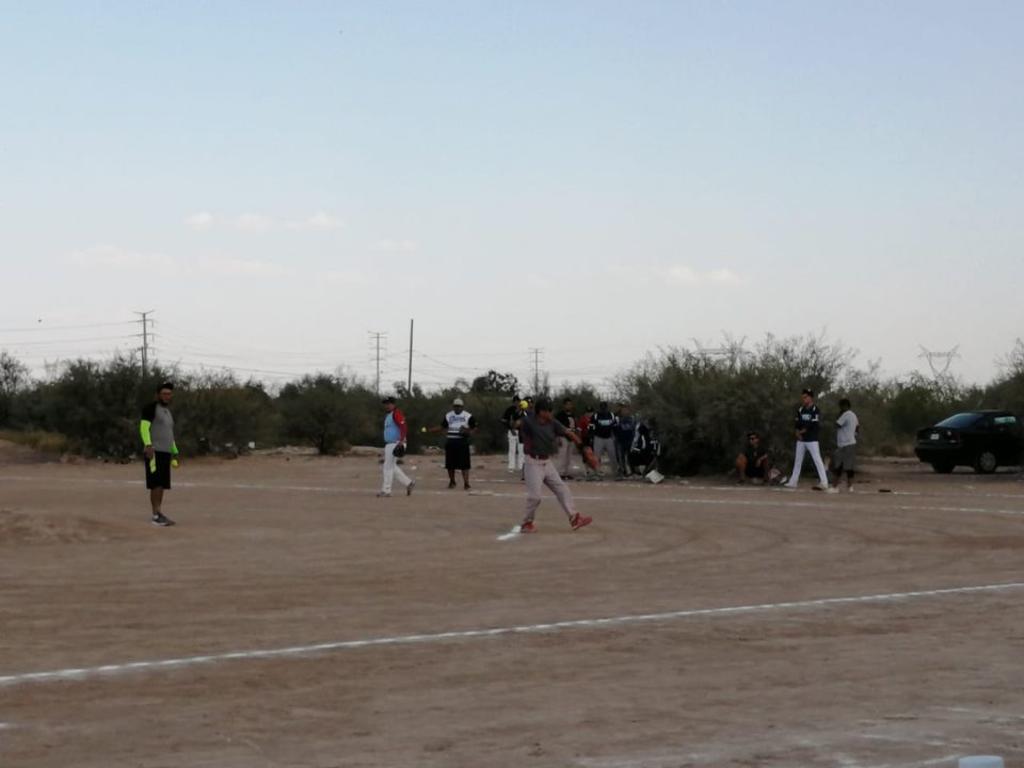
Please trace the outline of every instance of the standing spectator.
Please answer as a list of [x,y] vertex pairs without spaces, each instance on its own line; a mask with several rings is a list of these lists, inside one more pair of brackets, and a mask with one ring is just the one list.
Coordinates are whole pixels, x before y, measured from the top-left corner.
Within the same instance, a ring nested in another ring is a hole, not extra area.
[[452,403],[452,410],[445,414],[440,425],[428,431],[435,432],[442,432],[446,433],[445,452],[445,465],[449,478],[448,489],[456,488],[455,472],[460,469],[465,490],[470,490],[470,436],[477,430],[477,424],[472,414],[464,409],[464,401],[457,396]]
[[796,449],[793,472],[785,487],[792,489],[797,488],[805,454],[810,454],[819,478],[819,485],[814,486],[815,490],[826,490],[830,487],[827,474],[822,460],[819,441],[820,425],[820,412],[815,403],[814,391],[805,388],[801,394],[801,405],[797,412],[795,420]]
[[407,495],[411,495],[416,482],[409,478],[398,464],[395,454],[395,449],[401,446],[400,453],[404,453],[407,442],[407,423],[403,414],[397,407],[395,398],[390,396],[384,398],[382,402],[385,412],[383,432],[384,445],[383,456],[383,479],[379,497],[390,497],[394,478],[398,479],[399,483],[404,486]]
[[522,444],[519,438],[518,430],[513,425],[515,421],[521,419],[526,407],[526,401],[521,399],[518,394],[512,396],[512,403],[503,413],[501,420],[507,431],[508,459],[508,472],[522,471],[524,457]]
[[[856,451],[857,439],[859,432],[859,419],[851,409],[851,402],[846,398],[839,400],[840,414],[836,421],[837,432],[836,434],[837,448],[831,459],[831,468],[834,475],[836,487],[840,483],[842,472],[846,472],[848,492],[854,492],[853,484],[857,461]],[[829,489],[834,492],[838,492],[838,487]]]
[[613,430],[615,438],[616,456],[618,467],[618,475],[623,478],[629,476],[632,472],[629,462],[629,455],[632,445],[636,428],[636,420],[628,403],[620,403]]
[[[558,437],[558,455],[556,467],[562,480],[571,479],[571,464],[572,454],[574,450],[573,441],[565,437]],[[566,430],[578,435],[576,420],[574,412],[574,404],[571,398],[565,397],[562,402],[561,410],[556,413],[554,417]]]
[[152,524],[161,527],[174,526],[174,521],[162,514],[162,502],[165,490],[171,490],[171,469],[178,466],[177,456],[179,452],[174,437],[174,419],[170,409],[174,388],[172,382],[164,382],[158,388],[155,401],[150,403],[143,408],[140,421],[139,430],[144,449],[146,476],[146,486],[150,493]]
[[616,466],[614,427],[617,419],[610,410],[607,402],[601,402],[589,425],[593,443],[593,448],[598,467],[595,474],[599,480],[603,475],[600,468],[602,456],[607,456],[609,465]]
[[[595,411],[594,406],[588,405],[583,408],[583,413],[577,421],[577,430],[582,442],[580,446],[585,447],[592,446],[592,435],[591,426]],[[585,478],[589,480],[592,476],[592,470],[584,463]]]

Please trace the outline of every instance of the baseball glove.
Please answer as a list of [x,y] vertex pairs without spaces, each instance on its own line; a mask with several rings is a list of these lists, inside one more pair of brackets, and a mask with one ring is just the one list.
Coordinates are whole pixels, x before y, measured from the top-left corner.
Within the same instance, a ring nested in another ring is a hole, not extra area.
[[591,446],[582,446],[580,450],[583,460],[591,469],[597,470],[599,467],[599,462]]
[[400,458],[404,456],[406,452],[406,445],[400,442],[395,445],[393,450],[393,454],[395,458]]

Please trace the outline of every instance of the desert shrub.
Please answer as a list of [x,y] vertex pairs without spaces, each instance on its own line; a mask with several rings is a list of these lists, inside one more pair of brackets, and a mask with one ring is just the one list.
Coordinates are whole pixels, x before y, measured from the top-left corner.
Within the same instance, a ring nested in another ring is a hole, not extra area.
[[[831,344],[818,337],[779,339],[768,335],[752,353],[717,357],[682,349],[670,349],[644,361],[628,378],[636,408],[648,416],[655,416],[665,452],[664,467],[683,474],[724,469],[731,466],[747,432],[755,429],[763,435],[777,462],[792,450],[793,420],[801,389],[807,387],[827,393],[848,365],[853,353],[841,344]],[[828,394],[819,405],[826,408]]]
[[345,376],[328,374],[306,375],[297,382],[289,383],[282,388],[276,402],[282,421],[282,432],[286,438],[314,446],[320,454],[333,454],[343,451],[353,444],[380,442],[375,415],[381,412],[379,400],[375,393],[355,380]]
[[38,430],[0,430],[0,439],[20,445],[27,446],[42,453],[58,455],[67,452],[70,447],[70,443],[66,435]]
[[176,383],[173,410],[175,415],[176,439],[180,449],[188,453],[216,452],[233,446],[238,450],[244,450],[250,442],[265,446],[277,442],[280,429],[280,418],[273,400],[260,383],[253,380],[242,383],[232,374],[206,372],[187,377],[180,377]]

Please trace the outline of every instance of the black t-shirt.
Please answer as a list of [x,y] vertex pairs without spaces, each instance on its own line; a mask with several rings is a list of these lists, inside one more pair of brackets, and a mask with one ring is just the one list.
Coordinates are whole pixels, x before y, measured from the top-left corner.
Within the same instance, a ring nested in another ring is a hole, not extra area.
[[797,430],[805,430],[803,435],[798,439],[803,442],[815,442],[819,441],[820,426],[820,412],[816,405],[813,404],[809,406],[801,406],[798,410],[795,422]]
[[575,429],[576,421],[574,414],[562,409],[555,414],[554,418],[567,429]]
[[519,408],[515,405],[510,405],[504,412],[501,418],[501,422],[510,430],[513,428],[512,423],[514,420],[518,418]]
[[767,451],[763,445],[754,446],[748,444],[744,452],[744,454],[747,460],[748,466],[755,464],[767,455]]

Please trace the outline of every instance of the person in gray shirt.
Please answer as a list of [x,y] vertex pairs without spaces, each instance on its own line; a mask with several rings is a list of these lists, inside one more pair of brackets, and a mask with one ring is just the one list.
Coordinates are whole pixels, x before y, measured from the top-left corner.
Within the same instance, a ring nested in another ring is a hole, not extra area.
[[853,492],[854,477],[857,467],[856,445],[859,432],[859,421],[856,415],[851,409],[851,404],[848,398],[844,398],[839,401],[840,413],[836,421],[836,435],[837,447],[831,458],[830,469],[835,477],[835,481],[829,490],[837,493],[842,474],[845,470],[847,482],[846,486],[848,492]]
[[579,446],[583,443],[578,436],[553,417],[551,400],[543,397],[537,399],[533,413],[527,413],[515,422],[524,450],[524,470],[527,492],[526,509],[523,521],[518,528],[518,533],[532,533],[537,530],[534,521],[535,512],[541,501],[541,489],[544,484],[553,492],[566,515],[573,530],[577,530],[591,523],[593,518],[578,513],[575,509],[571,491],[562,479],[553,462],[558,450],[558,438],[564,438]]
[[144,447],[146,475],[146,486],[149,490],[152,512],[152,524],[162,527],[174,525],[174,521],[162,514],[162,503],[164,491],[171,489],[171,469],[178,466],[177,456],[179,452],[174,437],[174,419],[170,409],[174,389],[172,382],[164,382],[158,388],[155,401],[148,404],[142,410],[139,431]]

